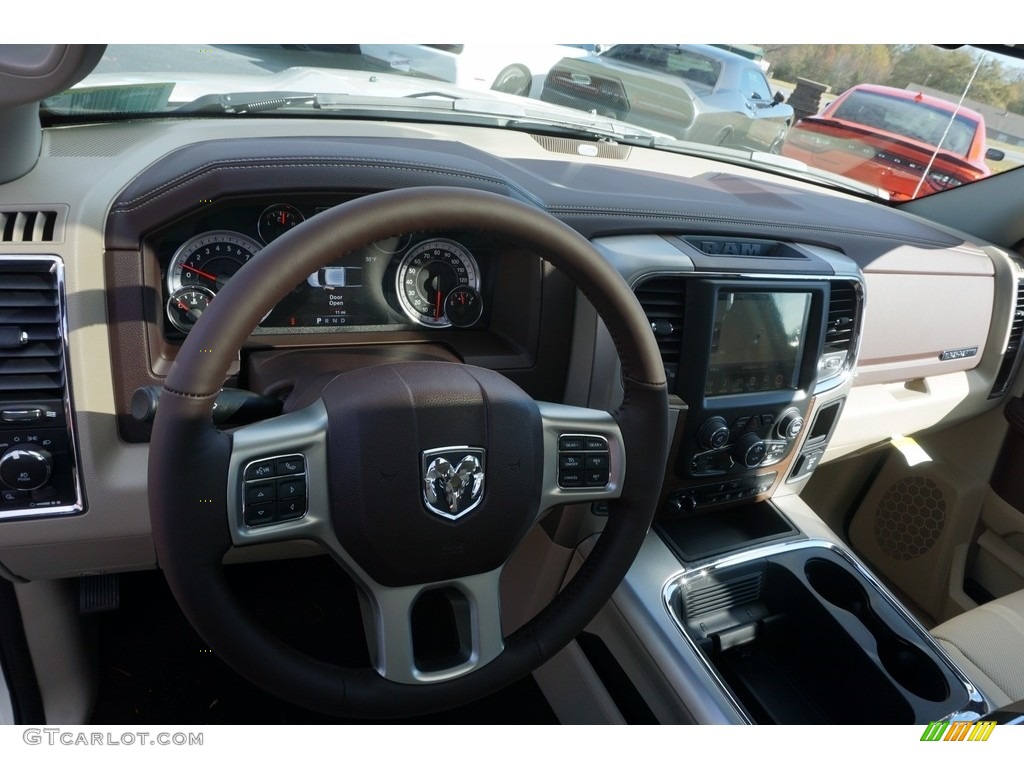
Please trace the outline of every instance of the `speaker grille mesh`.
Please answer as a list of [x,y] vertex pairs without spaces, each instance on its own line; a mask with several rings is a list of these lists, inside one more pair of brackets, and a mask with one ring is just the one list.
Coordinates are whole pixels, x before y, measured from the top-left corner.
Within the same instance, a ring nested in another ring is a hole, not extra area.
[[874,524],[874,534],[879,547],[889,557],[902,561],[912,560],[927,553],[939,539],[944,527],[947,507],[944,495],[936,483],[930,479],[918,475],[901,479],[888,490],[879,502]]

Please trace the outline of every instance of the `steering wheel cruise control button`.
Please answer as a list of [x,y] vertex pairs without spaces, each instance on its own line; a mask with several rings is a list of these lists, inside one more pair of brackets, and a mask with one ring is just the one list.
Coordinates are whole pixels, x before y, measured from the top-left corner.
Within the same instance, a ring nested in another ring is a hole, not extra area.
[[608,484],[610,475],[610,450],[607,440],[603,437],[595,435],[563,435],[559,437],[558,472],[558,485],[562,488],[583,488],[591,489],[604,487]]
[[582,468],[584,459],[582,454],[574,454],[576,453],[566,454],[564,453],[559,455],[559,468],[567,470],[576,470]]

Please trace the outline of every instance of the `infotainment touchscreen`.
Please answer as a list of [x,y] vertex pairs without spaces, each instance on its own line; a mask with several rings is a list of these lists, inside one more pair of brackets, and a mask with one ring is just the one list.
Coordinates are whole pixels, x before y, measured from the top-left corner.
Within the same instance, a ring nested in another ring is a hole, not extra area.
[[811,303],[811,292],[731,291],[719,290],[716,300],[707,379],[705,385],[705,396],[776,391],[796,388]]

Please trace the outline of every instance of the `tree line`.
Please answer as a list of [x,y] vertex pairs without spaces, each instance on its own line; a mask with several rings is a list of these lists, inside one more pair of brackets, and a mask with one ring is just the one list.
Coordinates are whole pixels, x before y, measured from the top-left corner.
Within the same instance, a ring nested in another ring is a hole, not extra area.
[[1024,114],[1024,69],[1004,64],[997,55],[982,51],[948,50],[929,45],[763,45],[765,57],[771,64],[771,76],[777,79],[792,82],[801,77],[828,85],[831,91],[837,94],[859,83],[869,83],[906,88],[910,83],[960,95],[978,67],[967,97],[1003,110]]

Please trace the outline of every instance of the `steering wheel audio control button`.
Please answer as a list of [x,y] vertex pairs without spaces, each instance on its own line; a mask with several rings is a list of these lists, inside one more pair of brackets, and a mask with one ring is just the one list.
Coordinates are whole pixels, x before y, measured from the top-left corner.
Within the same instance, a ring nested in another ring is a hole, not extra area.
[[276,475],[287,475],[300,474],[305,472],[305,463],[303,457],[299,456],[277,459],[276,466]]
[[295,520],[304,516],[308,510],[307,487],[305,472],[306,460],[302,454],[256,459],[247,465],[244,471],[242,520],[246,527],[262,526],[271,523]]
[[266,483],[250,484],[246,486],[245,493],[245,500],[247,504],[258,504],[276,500],[276,490],[273,483],[268,482]]
[[275,522],[275,503],[269,503],[247,505],[244,514],[244,521],[247,526],[257,526],[264,525]]
[[302,517],[306,512],[306,502],[304,498],[295,498],[279,502],[277,506],[277,512],[278,520],[283,521],[296,519]]
[[306,489],[305,481],[301,479],[287,479],[278,482],[277,491],[277,498],[282,500],[300,497],[305,497]]
[[248,465],[245,471],[244,478],[247,481],[269,479],[275,475],[274,461],[258,461]]

